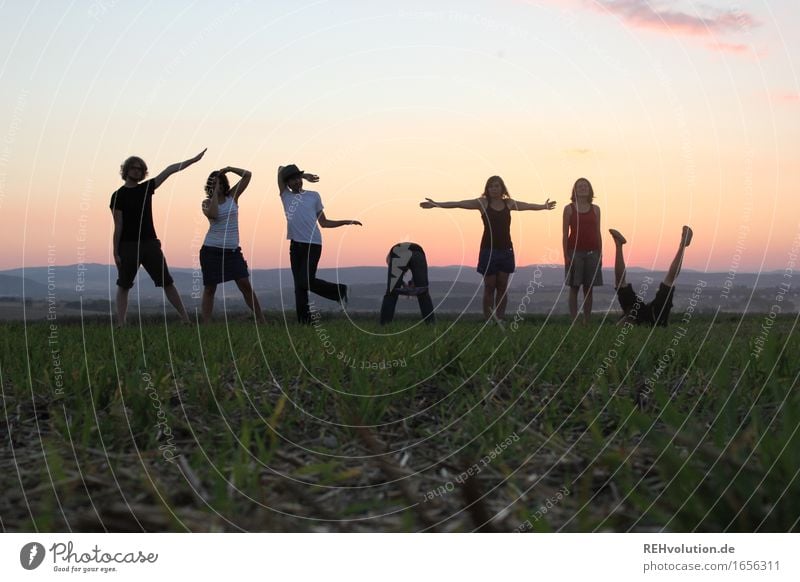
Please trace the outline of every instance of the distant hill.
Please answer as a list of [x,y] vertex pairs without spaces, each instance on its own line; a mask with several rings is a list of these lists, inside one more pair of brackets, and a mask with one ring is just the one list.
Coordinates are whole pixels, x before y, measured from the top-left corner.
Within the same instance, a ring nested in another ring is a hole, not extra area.
[[0,271],[0,297],[21,297],[25,296],[30,297],[44,298],[47,294],[47,290],[46,277],[44,284],[31,278],[12,275]]
[[[116,268],[110,265],[86,264],[65,266],[22,268],[0,271],[0,296],[7,304],[0,318],[14,319],[21,310],[8,305],[10,298],[23,298],[34,303],[27,316],[41,312],[48,293],[48,283],[52,283],[57,300],[66,309],[79,309],[83,300],[83,310],[107,311],[115,295]],[[705,311],[768,312],[774,303],[778,285],[785,282],[782,272],[738,273],[731,279],[729,273],[704,273],[685,269],[678,284],[675,300],[675,311],[683,310],[699,280],[706,283],[696,309]],[[566,291],[563,287],[563,265],[543,265],[519,267],[511,282],[508,313],[524,308],[528,313],[563,313],[567,312]],[[472,266],[429,267],[432,294],[438,311],[477,313],[481,311],[482,278]],[[318,275],[324,279],[343,282],[351,286],[351,300],[347,308],[355,312],[378,312],[385,289],[387,268],[366,266],[319,270]],[[251,279],[265,309],[293,310],[294,301],[291,271],[287,269],[256,269],[251,272]],[[175,282],[187,305],[193,309],[198,304],[202,288],[202,277],[199,271],[186,268],[171,268]],[[164,295],[141,270],[131,294],[131,302],[146,310],[159,310]],[[595,290],[595,310],[617,309],[613,286],[613,270],[604,268],[605,285]],[[241,295],[232,282],[218,288],[217,299],[220,309],[223,301],[229,311],[245,310]],[[653,272],[632,267],[629,271],[629,280],[636,290],[647,275],[657,282],[663,278],[664,271]],[[782,312],[795,312],[800,304],[796,289],[784,296]],[[416,300],[398,302],[398,312],[417,312]],[[328,310],[339,308],[334,302],[315,298],[319,309]],[[656,282],[645,296],[651,298],[657,288]],[[531,300],[522,305],[522,297],[531,296]],[[41,302],[37,312],[36,303]]]

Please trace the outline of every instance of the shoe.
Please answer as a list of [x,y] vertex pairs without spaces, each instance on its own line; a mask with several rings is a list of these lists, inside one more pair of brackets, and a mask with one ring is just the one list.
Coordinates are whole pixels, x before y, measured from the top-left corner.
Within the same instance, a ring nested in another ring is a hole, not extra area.
[[625,244],[628,242],[625,238],[620,232],[615,229],[609,229],[609,232],[614,240],[616,242],[620,244]]
[[683,247],[688,247],[692,241],[693,233],[692,229],[688,226],[683,226],[682,233],[681,243]]

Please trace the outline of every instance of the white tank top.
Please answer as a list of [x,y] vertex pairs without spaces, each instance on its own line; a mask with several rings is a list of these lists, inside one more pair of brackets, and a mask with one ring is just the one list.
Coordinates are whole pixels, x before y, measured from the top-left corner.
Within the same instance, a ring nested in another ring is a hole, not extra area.
[[204,241],[205,246],[228,249],[236,249],[239,245],[238,212],[238,205],[234,201],[233,197],[229,196],[218,207],[218,217],[215,219],[210,219],[210,224],[209,229]]

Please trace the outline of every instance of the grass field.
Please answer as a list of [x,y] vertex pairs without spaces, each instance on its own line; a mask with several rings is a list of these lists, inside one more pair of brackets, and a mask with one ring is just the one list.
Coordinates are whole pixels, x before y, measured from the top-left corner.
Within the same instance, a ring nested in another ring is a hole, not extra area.
[[797,317],[698,316],[681,324],[680,313],[668,329],[618,328],[608,322],[577,329],[561,319],[529,319],[505,330],[476,321],[444,320],[428,328],[409,318],[382,329],[372,321],[330,317],[303,329],[272,314],[271,324],[259,328],[244,320],[198,328],[158,322],[113,331],[105,320],[1,325],[0,383],[2,387],[0,513],[3,531],[792,531],[800,530],[800,410]]

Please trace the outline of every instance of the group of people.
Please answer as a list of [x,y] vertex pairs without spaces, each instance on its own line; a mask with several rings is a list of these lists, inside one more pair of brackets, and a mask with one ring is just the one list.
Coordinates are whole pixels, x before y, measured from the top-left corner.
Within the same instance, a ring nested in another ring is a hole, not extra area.
[[[174,284],[153,225],[152,196],[167,178],[201,160],[205,150],[191,159],[171,165],[149,181],[147,164],[137,156],[127,158],[119,170],[125,184],[112,194],[110,205],[114,221],[113,252],[118,272],[116,300],[117,325],[125,325],[129,293],[140,265],[163,292],[185,323],[190,320]],[[234,280],[257,321],[264,322],[261,306],[249,280],[249,271],[239,243],[238,204],[253,175],[247,170],[228,166],[209,173],[201,208],[210,225],[199,254],[204,286],[200,312],[203,322],[211,321],[217,285]],[[326,217],[319,192],[303,189],[304,182],[317,183],[320,178],[291,164],[278,168],[277,183],[286,218],[297,318],[301,324],[310,324],[309,292],[346,305],[349,297],[347,285],[325,281],[316,276],[323,245],[320,229],[362,224],[357,220],[333,220]],[[514,248],[511,238],[511,211],[552,210],[557,204],[549,199],[540,204],[513,200],[501,176],[491,176],[479,198],[439,203],[427,197],[420,207],[479,210],[483,226],[477,269],[484,281],[482,306],[484,317],[502,322],[507,308],[509,277],[515,270]],[[569,307],[572,318],[588,324],[592,309],[593,287],[603,285],[601,217],[590,181],[580,177],[573,186],[570,203],[564,207],[562,224],[565,284],[569,289]],[[654,299],[646,304],[627,281],[622,246],[628,241],[616,229],[609,230],[615,245],[615,286],[623,315],[619,322],[665,326],[673,303],[674,285],[693,234],[688,225],[683,227],[677,253]],[[387,283],[380,314],[381,324],[392,322],[399,295],[416,296],[424,322],[435,323],[433,302],[430,295],[425,251],[418,243],[404,242],[392,246],[387,257]],[[232,174],[240,178],[232,187],[227,175]],[[582,310],[577,304],[583,287]],[[410,270],[410,282],[404,279]]]

